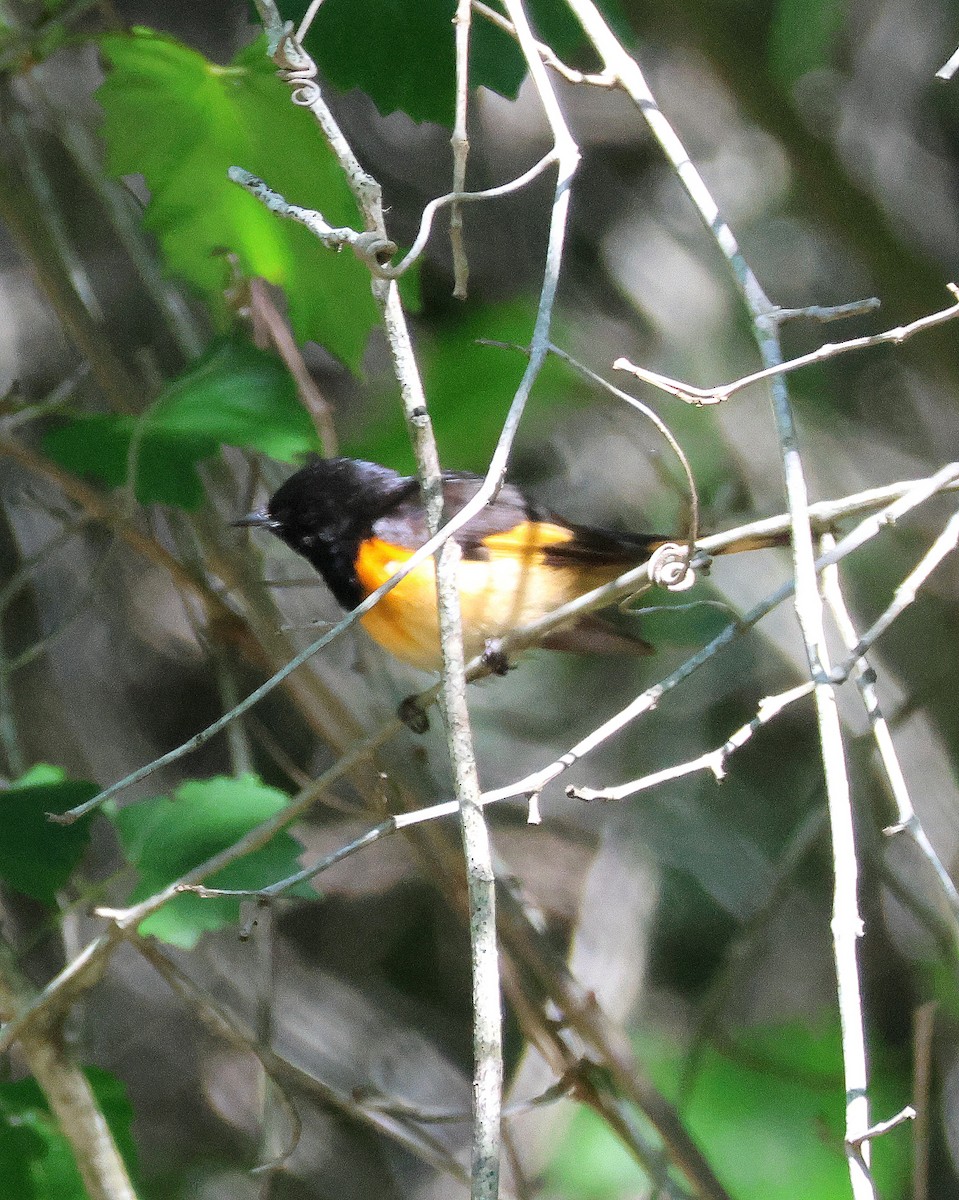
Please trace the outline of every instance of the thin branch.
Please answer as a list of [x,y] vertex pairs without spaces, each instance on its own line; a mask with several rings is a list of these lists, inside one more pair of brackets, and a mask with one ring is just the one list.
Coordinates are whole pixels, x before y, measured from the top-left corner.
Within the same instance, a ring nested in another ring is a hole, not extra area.
[[20,425],[43,417],[55,412],[69,404],[80,384],[89,376],[91,368],[89,362],[83,360],[74,370],[67,374],[47,397],[34,403],[28,403],[3,417],[0,423],[4,433],[8,435]]
[[790,321],[800,319],[814,320],[823,323],[848,319],[854,316],[864,315],[877,310],[882,306],[878,297],[870,297],[837,305],[810,305],[797,308],[789,308],[775,307],[768,317],[780,324]]
[[302,45],[307,35],[315,17],[324,0],[311,0],[307,9],[296,32],[296,41]]
[[34,133],[28,125],[23,109],[15,109],[7,113],[6,122],[20,146],[25,180],[30,190],[37,210],[43,213],[48,233],[77,298],[83,306],[91,323],[102,329],[105,325],[104,313],[93,285],[86,264],[76,248],[63,215],[63,207],[57,199],[47,170],[37,150]]
[[719,747],[685,763],[650,774],[629,783],[612,788],[602,789],[568,787],[565,792],[568,796],[586,801],[619,801],[663,783],[703,771],[710,771],[718,784],[726,777],[726,765],[730,756],[748,742],[757,731],[776,717],[787,707],[812,693],[813,687],[811,681],[777,695],[766,697],[760,702],[755,716],[737,730]]
[[[474,1200],[494,1200],[498,1193],[503,1064],[502,1059],[502,1017],[495,917],[495,878],[489,837],[479,802],[480,788],[466,694],[466,678],[457,572],[461,554],[458,543],[449,538],[436,552],[436,580],[443,665],[442,694],[448,750],[453,771],[467,875],[472,973],[474,1072],[474,1117],[471,1194]],[[417,459],[429,530],[434,537],[441,529],[444,520],[442,476],[436,444],[426,408],[425,397],[396,283],[376,285],[373,292],[382,308],[383,319]]]
[[[60,1022],[51,1020],[42,1026],[21,1030],[20,1045],[26,1064],[46,1099],[59,1128],[68,1144],[90,1200],[137,1200],[125,1165],[88,1080],[67,1049]],[[0,939],[0,1018],[6,1022],[3,1031],[19,1021],[37,1003],[29,983],[22,975],[9,945]]]
[[[825,343],[813,351],[786,362],[772,365],[727,384],[706,388],[699,388],[635,365],[624,358],[617,359],[613,365],[614,369],[625,371],[665,392],[696,406],[703,406],[721,403],[737,392],[755,384],[847,353],[885,344],[900,344],[916,334],[942,324],[959,316],[959,287],[951,282],[947,287],[956,300],[946,308],[920,318],[904,326],[899,326],[878,334],[860,337],[837,343]],[[778,310],[773,315],[782,320],[782,311]]]
[[958,47],[944,65],[937,70],[935,77],[943,81],[950,81],[959,69],[959,49]]
[[[548,67],[554,70],[569,82],[579,84],[589,84],[595,86],[609,88],[616,86],[616,80],[609,74],[585,73],[570,67],[560,60],[551,47],[547,43],[535,42],[536,48],[543,63]],[[503,15],[480,0],[472,0],[473,11],[498,28],[516,38],[515,26]]]
[[250,310],[253,320],[261,322],[269,338],[294,380],[301,403],[311,417],[322,446],[324,457],[336,456],[338,441],[331,406],[321,392],[306,365],[299,347],[288,325],[272,300],[265,279],[254,278],[249,281]]
[[[951,518],[919,563],[895,590],[893,600],[851,649],[847,661],[854,662],[861,657],[904,610],[915,601],[918,590],[944,559],[959,546],[959,511]],[[843,678],[848,672],[839,667],[839,677]]]
[[908,1121],[915,1120],[917,1114],[914,1108],[910,1104],[892,1117],[874,1124],[862,1134],[858,1140],[852,1144],[858,1149],[862,1147],[863,1143],[883,1135]]
[[474,192],[452,192],[435,198],[425,205],[417,235],[405,256],[397,264],[389,261],[396,248],[395,244],[374,234],[360,232],[347,227],[335,228],[330,226],[320,212],[292,204],[262,180],[239,167],[231,167],[228,173],[230,178],[260,200],[275,214],[299,222],[311,230],[329,248],[336,251],[346,244],[379,279],[397,279],[403,276],[421,256],[429,239],[436,214],[444,207],[498,198],[523,189],[557,161],[556,151],[552,148],[535,164],[516,178],[500,185]]
[[[452,192],[456,194],[464,193],[469,147],[467,124],[469,80],[469,56],[471,13],[471,0],[458,0],[454,19],[456,58],[456,94],[454,127],[451,138],[454,160]],[[450,236],[454,270],[454,297],[460,299],[467,298],[469,267],[464,244],[462,206],[460,200],[453,200],[450,217]]]
[[930,1153],[930,1136],[932,1120],[932,1102],[931,1098],[933,1059],[933,1040],[938,1001],[928,1001],[917,1008],[913,1017],[913,1100],[916,1110],[916,1117],[913,1128],[913,1172],[911,1200],[928,1200]]
[[886,832],[907,832],[932,867],[948,903],[953,917],[953,935],[959,939],[959,892],[948,871],[936,852],[914,808],[888,725],[879,704],[874,672],[864,656],[876,639],[915,597],[919,587],[948,553],[955,549],[959,530],[959,516],[954,515],[942,533],[917,566],[896,590],[893,602],[862,637],[858,636],[847,608],[836,568],[830,568],[823,575],[824,594],[847,650],[847,672],[852,671],[863,701],[897,813],[897,824]]
[[396,250],[396,245],[375,231],[359,231],[349,227],[332,227],[317,210],[306,208],[288,201],[261,179],[242,167],[234,165],[229,168],[227,174],[230,180],[242,187],[274,214],[300,223],[318,238],[327,249],[338,251],[345,246],[349,246],[358,259],[376,275],[389,277],[384,268]]
[[686,570],[671,579],[657,576],[651,567],[650,575],[652,580],[675,591],[685,590],[695,582],[695,577],[689,566],[699,534],[700,516],[700,505],[698,491],[689,461],[679,442],[665,421],[652,409],[639,399],[620,389],[555,345],[549,345],[550,352],[565,361],[576,370],[614,396],[640,412],[659,432],[675,455],[685,476],[689,503],[689,523],[685,561]]
[[[463,1109],[428,1109],[418,1104],[391,1097],[382,1097],[371,1092],[364,1092],[361,1097],[363,1105],[371,1111],[394,1114],[410,1118],[419,1124],[462,1124],[472,1119],[471,1113]],[[568,1075],[528,1100],[514,1102],[503,1108],[503,1119],[520,1116],[555,1103],[559,1100],[570,1097],[576,1086],[575,1080]]]
[[[137,937],[133,941],[135,946],[174,990],[195,1012],[204,1025],[216,1036],[223,1039],[237,1050],[254,1055],[277,1087],[290,1121],[290,1144],[284,1158],[292,1151],[299,1136],[300,1120],[290,1093],[294,1087],[325,1107],[331,1107],[381,1133],[391,1137],[411,1153],[437,1170],[448,1174],[461,1183],[467,1182],[466,1173],[441,1145],[403,1123],[386,1119],[393,1114],[380,1114],[374,1106],[368,1106],[348,1092],[325,1083],[258,1042],[254,1032],[202,990],[151,940]],[[258,1170],[269,1170],[284,1161],[278,1158],[272,1163],[262,1164]]]

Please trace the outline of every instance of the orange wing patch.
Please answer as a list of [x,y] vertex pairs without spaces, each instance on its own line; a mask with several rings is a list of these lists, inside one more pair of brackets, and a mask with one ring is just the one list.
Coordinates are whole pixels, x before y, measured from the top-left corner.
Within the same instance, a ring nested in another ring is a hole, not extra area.
[[559,543],[566,543],[573,539],[574,534],[571,529],[551,523],[525,521],[502,533],[489,535],[483,539],[483,544],[493,557],[507,556],[511,557],[532,558],[538,557],[539,552]]

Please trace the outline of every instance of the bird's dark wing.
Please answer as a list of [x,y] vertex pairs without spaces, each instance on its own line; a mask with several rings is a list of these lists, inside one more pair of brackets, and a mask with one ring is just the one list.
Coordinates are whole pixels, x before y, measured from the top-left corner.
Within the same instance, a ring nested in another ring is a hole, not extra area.
[[[552,514],[532,507],[517,487],[508,484],[503,486],[493,502],[481,510],[455,536],[466,559],[483,559],[490,555],[487,539],[493,538],[495,546],[507,549],[503,538],[516,533],[516,547],[535,548],[546,560],[557,566],[596,568],[615,565],[625,570],[630,564],[643,562],[664,538],[658,535],[628,535],[570,523]],[[428,539],[428,530],[418,488],[412,487],[390,511],[375,522],[373,530],[376,536],[395,545],[417,548]],[[447,472],[444,476],[444,500],[447,514],[452,515],[471,501],[483,482],[479,477],[468,473]]]
[[[521,492],[511,485],[505,485],[492,504],[485,507],[455,536],[466,558],[484,557],[483,540],[491,535],[507,533],[519,525],[530,520],[533,515]],[[373,533],[379,538],[392,544],[414,549],[428,541],[428,529],[419,488],[414,486],[389,511],[374,522]],[[451,516],[462,509],[475,495],[482,483],[482,478],[471,474],[449,472],[444,474],[444,504],[447,515]]]

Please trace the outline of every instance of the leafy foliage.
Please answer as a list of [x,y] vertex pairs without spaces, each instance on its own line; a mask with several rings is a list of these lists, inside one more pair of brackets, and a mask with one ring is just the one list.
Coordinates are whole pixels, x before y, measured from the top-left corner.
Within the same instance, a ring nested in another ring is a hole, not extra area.
[[[282,811],[289,799],[281,792],[262,783],[253,775],[236,778],[223,777],[183,784],[171,797],[160,797],[122,809],[112,808],[109,814],[119,834],[125,857],[138,869],[139,881],[127,902],[133,904],[155,894],[209,857],[233,845],[253,828]],[[204,932],[221,928],[238,920],[240,901],[231,897],[203,899],[192,893],[183,893],[141,923],[140,932],[185,949],[194,947]],[[232,889],[258,889],[299,870],[297,858],[302,848],[290,833],[281,832],[264,845],[204,881],[208,886]],[[306,884],[292,894],[316,898],[316,892]]]
[[226,177],[229,166],[237,164],[263,178],[290,201],[320,210],[332,225],[359,227],[359,214],[337,164],[310,116],[290,103],[289,90],[279,82],[260,41],[246,48],[226,68],[210,62],[195,50],[148,30],[140,29],[128,36],[113,34],[100,41],[111,71],[97,95],[103,108],[108,170],[115,176],[143,174],[152,194],[143,220],[158,239],[169,268],[198,288],[222,324],[229,318],[223,297],[227,268],[218,250],[234,251],[245,271],[283,287],[288,297],[290,319],[299,340],[313,339],[356,369],[376,317],[367,271],[349,255],[337,255],[324,248],[304,227],[279,219]]
[[49,906],[54,906],[56,893],[64,885],[84,854],[89,842],[89,823],[83,822],[68,826],[54,824],[48,818],[47,813],[62,813],[92,797],[97,790],[92,784],[67,778],[66,773],[58,767],[41,764],[35,766],[0,794],[0,882]]
[[204,493],[196,465],[217,453],[223,443],[261,452],[288,463],[310,450],[320,450],[320,442],[309,417],[298,401],[291,376],[276,358],[239,339],[222,339],[178,379],[169,384],[145,416],[105,415],[76,418],[48,435],[45,448],[58,463],[79,474],[92,474],[111,486],[126,484],[132,464],[137,501],[144,504],[158,502],[195,510],[202,502]]
[[[18,1081],[0,1083],[0,1195],[21,1200],[87,1200],[87,1193],[82,1182],[69,1144],[60,1129],[38,1084],[32,1078]],[[102,1070],[90,1068],[86,1072],[99,1108],[106,1120],[128,1167],[132,1171],[135,1166],[135,1152],[131,1131],[133,1114],[122,1084],[113,1076]]]
[[[305,43],[326,78],[343,90],[358,88],[366,92],[384,115],[401,110],[416,120],[453,125],[455,95],[455,48],[453,19],[457,0],[325,0],[315,17]],[[515,39],[475,13],[471,30],[470,80],[473,87],[483,86],[511,99],[516,97],[527,67]],[[526,6],[536,34],[562,57],[575,58],[586,44],[579,26],[562,0],[534,0]],[[304,0],[281,1],[278,6],[283,17],[298,22],[307,10]],[[618,5],[612,0],[605,0],[598,6],[622,28]]]

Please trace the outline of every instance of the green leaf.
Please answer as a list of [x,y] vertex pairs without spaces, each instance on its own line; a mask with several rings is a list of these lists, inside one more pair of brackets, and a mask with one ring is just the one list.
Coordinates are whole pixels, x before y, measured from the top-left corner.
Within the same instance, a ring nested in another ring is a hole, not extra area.
[[99,42],[111,70],[97,95],[103,109],[108,172],[116,176],[143,174],[152,195],[143,220],[159,241],[169,267],[201,291],[223,324],[230,318],[223,296],[228,267],[218,249],[233,250],[245,271],[283,287],[288,298],[290,319],[299,340],[314,339],[356,370],[370,331],[378,320],[370,289],[369,273],[351,255],[329,252],[303,226],[277,217],[227,177],[227,168],[237,164],[264,179],[291,202],[319,210],[333,226],[361,227],[357,209],[339,168],[310,114],[292,104],[288,87],[280,83],[260,41],[242,51],[230,66],[222,67],[172,39],[141,28],[130,35],[109,34]]
[[58,825],[48,820],[47,813],[61,813],[86,801],[96,794],[97,788],[90,783],[68,779],[60,768],[38,764],[0,794],[0,882],[51,907],[55,904],[56,893],[67,881],[85,852],[89,841],[89,822],[83,822],[68,826]]
[[[692,1092],[683,1106],[683,1120],[729,1191],[738,1200],[791,1200],[800,1195],[823,1200],[847,1200],[850,1180],[843,1150],[844,1098],[840,1037],[836,1027],[813,1029],[807,1024],[787,1024],[743,1032],[729,1054],[707,1046],[702,1056]],[[584,1200],[615,1200],[638,1187],[642,1173],[600,1120],[584,1110],[578,1115],[551,1172],[558,1189]],[[902,1196],[909,1177],[909,1130],[900,1129],[873,1142],[873,1166],[878,1192],[885,1197]],[[902,1107],[909,1088],[908,1076],[880,1046],[873,1056],[870,1096],[876,1120],[891,1115]],[[680,1050],[662,1038],[646,1033],[640,1040],[640,1053],[660,1088],[674,1096],[684,1067]]]
[[[119,810],[112,808],[107,812],[116,827],[125,856],[138,869],[139,881],[127,902],[133,904],[151,896],[215,854],[230,847],[252,829],[284,809],[289,797],[250,774],[237,778],[222,777],[183,784],[171,797],[160,797]],[[203,898],[184,892],[140,924],[139,931],[185,949],[194,947],[204,931],[216,930],[237,921],[240,909],[239,898]],[[208,886],[235,889],[258,889],[296,872],[302,847],[288,832],[280,832],[265,846],[250,853],[204,881]],[[315,899],[316,892],[306,883],[291,894]]]
[[[455,84],[455,49],[453,19],[457,0],[325,0],[315,17],[305,43],[326,79],[342,90],[360,88],[370,96],[383,115],[402,110],[416,121],[431,121],[451,126],[454,118]],[[474,13],[471,29],[470,86],[485,86],[513,100],[526,74],[526,65],[516,40],[493,24]],[[587,44],[580,28],[563,0],[532,0],[526,7],[537,36],[563,58],[579,55]],[[299,22],[307,8],[305,0],[281,0],[278,6],[284,18]],[[614,0],[605,0],[599,5],[622,31],[627,27]]]
[[[87,1194],[80,1177],[70,1145],[62,1133],[38,1084],[31,1078],[12,1083],[0,1083],[0,1195],[18,1200],[87,1200]],[[113,1076],[99,1069],[89,1068],[85,1072],[97,1102],[130,1173],[135,1173],[136,1157],[131,1131],[133,1114],[122,1083]]]
[[135,461],[135,493],[139,503],[165,503],[193,510],[203,501],[203,489],[196,465],[215,454],[223,443],[261,452],[287,462],[321,446],[312,421],[297,399],[295,384],[279,360],[241,340],[224,339],[216,344],[175,382],[169,384],[147,414],[138,419],[127,415],[82,417],[71,421],[47,435],[44,446],[53,459],[77,474],[95,476],[114,488],[127,482],[132,438],[138,439]]

